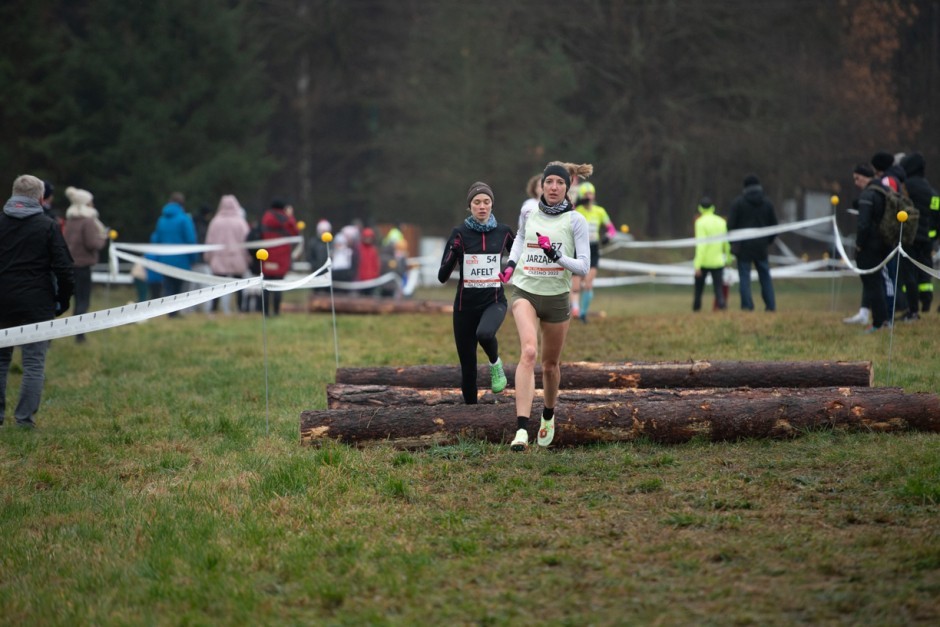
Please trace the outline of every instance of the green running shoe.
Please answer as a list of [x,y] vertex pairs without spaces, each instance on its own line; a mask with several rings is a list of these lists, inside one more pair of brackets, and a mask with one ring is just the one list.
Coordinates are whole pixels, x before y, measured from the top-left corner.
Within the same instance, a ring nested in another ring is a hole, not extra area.
[[539,446],[546,447],[550,445],[553,439],[555,430],[555,422],[554,417],[549,420],[541,419],[540,426],[537,437],[537,442]]
[[491,391],[495,394],[502,392],[505,388],[507,384],[507,380],[500,357],[497,362],[490,365],[491,381]]
[[511,450],[515,452],[524,452],[528,447],[528,437],[526,429],[521,428],[517,430],[515,437],[510,446]]

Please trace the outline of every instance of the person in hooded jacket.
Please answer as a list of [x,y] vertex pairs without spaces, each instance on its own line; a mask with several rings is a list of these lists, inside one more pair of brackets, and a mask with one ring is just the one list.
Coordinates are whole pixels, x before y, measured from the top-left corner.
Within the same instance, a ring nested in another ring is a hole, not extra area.
[[[197,244],[197,236],[194,222],[192,218],[185,210],[183,204],[185,199],[182,193],[174,192],[170,197],[169,202],[163,207],[150,241],[156,244]],[[190,270],[194,254],[190,253],[182,254],[158,255],[155,260],[183,270]],[[180,278],[163,275],[162,288],[162,297],[168,297],[182,292],[184,281]],[[169,317],[179,317],[179,311],[170,312]]]
[[[92,286],[92,267],[98,262],[100,252],[107,244],[107,229],[99,219],[99,214],[93,205],[93,195],[88,191],[69,186],[65,192],[71,203],[66,212],[64,236],[74,263],[75,290],[74,294],[75,298],[74,315],[80,315],[89,311]],[[85,342],[85,334],[75,335],[77,343]]]
[[[739,290],[742,310],[753,311],[754,307],[751,290],[751,265],[756,268],[761,288],[761,295],[767,312],[776,311],[775,294],[771,277],[768,250],[775,237],[770,235],[762,237],[734,242],[731,246],[731,253],[736,256],[739,279]],[[727,224],[729,232],[740,229],[769,227],[779,224],[773,204],[765,194],[757,176],[747,175],[743,181],[743,191],[732,203]]]
[[467,193],[467,203],[470,214],[461,225],[453,229],[445,247],[437,279],[444,284],[457,267],[459,276],[453,311],[453,328],[456,347],[461,369],[461,388],[465,404],[477,404],[477,344],[482,347],[489,361],[492,393],[500,393],[506,388],[507,380],[499,353],[497,332],[505,318],[508,306],[502,283],[499,278],[501,255],[511,250],[514,240],[511,228],[498,222],[493,214],[494,195],[489,185],[478,181],[471,185]]
[[[60,228],[55,220],[45,215],[40,202],[43,191],[43,180],[30,175],[20,175],[13,183],[12,195],[5,204],[0,219],[0,329],[49,321],[68,310],[74,287],[73,262]],[[18,427],[35,428],[34,416],[39,409],[45,378],[44,369],[49,339],[20,345],[22,356],[22,376],[19,398],[13,413]],[[6,404],[6,385],[14,347],[0,348],[0,425],[4,423]]]
[[[908,252],[918,262],[928,267],[933,268],[932,255],[933,243],[937,238],[937,231],[940,226],[940,196],[925,177],[926,160],[920,152],[914,152],[902,158],[900,164],[906,174],[905,184],[908,195],[920,214],[913,250]],[[929,312],[932,304],[933,286],[930,275],[921,269],[909,263],[904,263],[909,267],[906,283],[909,310],[905,317],[914,318],[917,314],[918,304],[923,312]]]
[[[360,282],[369,281],[379,278],[381,271],[381,263],[379,249],[376,243],[376,237],[374,229],[366,227],[361,230],[361,236],[358,246],[358,255],[357,274],[356,279]],[[376,288],[363,288],[362,293],[368,295],[374,294]]]
[[[205,244],[222,245],[224,249],[206,251],[203,257],[214,275],[238,279],[243,278],[248,271],[250,258],[244,243],[250,229],[244,210],[234,195],[223,195],[220,200],[216,213],[209,222],[206,231]],[[231,312],[231,294],[225,294],[219,300],[223,314],[228,316]],[[239,312],[243,309],[242,296],[243,292],[237,292]]]
[[[293,214],[293,207],[283,200],[276,199],[271,202],[270,208],[263,214],[261,221],[262,240],[272,240],[299,235],[299,231],[296,220]],[[276,280],[282,280],[291,268],[292,245],[288,244],[283,244],[268,248],[269,257],[263,264],[263,270],[265,278]],[[265,315],[279,315],[282,301],[283,292],[266,290],[267,294],[264,300]]]
[[[695,248],[694,264],[694,288],[693,311],[700,311],[702,304],[702,296],[707,277],[711,275],[715,295],[716,309],[721,310],[727,309],[722,280],[722,276],[724,268],[730,255],[730,243],[726,240],[697,244]],[[694,230],[696,239],[725,235],[727,231],[726,220],[716,214],[716,208],[710,197],[702,197],[698,207],[699,216],[696,218]]]

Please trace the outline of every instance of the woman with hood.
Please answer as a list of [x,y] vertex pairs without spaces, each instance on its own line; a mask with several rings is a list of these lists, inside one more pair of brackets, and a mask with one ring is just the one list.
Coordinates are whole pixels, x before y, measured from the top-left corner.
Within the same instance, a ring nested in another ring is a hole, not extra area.
[[[245,216],[245,212],[234,195],[223,195],[220,200],[216,213],[208,224],[205,243],[224,246],[223,249],[204,252],[204,258],[214,275],[238,279],[243,278],[248,270],[250,258],[244,244],[250,228]],[[223,315],[231,314],[231,294],[226,294],[219,299]],[[242,292],[238,292],[238,310],[242,310]]]
[[[93,195],[88,191],[69,186],[64,192],[71,203],[66,212],[64,231],[64,237],[74,262],[75,292],[75,300],[74,315],[79,315],[89,312],[92,284],[92,268],[98,261],[100,252],[107,243],[107,228],[100,222],[98,212],[93,205]],[[77,343],[84,343],[86,339],[84,334],[75,335]]]
[[570,294],[573,275],[584,277],[590,270],[590,252],[588,226],[584,216],[576,211],[568,196],[573,178],[590,176],[593,172],[593,165],[553,162],[546,166],[542,174],[542,194],[537,209],[522,209],[518,229],[507,266],[499,278],[504,284],[511,280],[515,289],[511,300],[512,311],[520,338],[520,357],[515,376],[515,402],[517,418],[517,433],[510,447],[514,452],[528,449],[528,424],[535,393],[534,371],[536,358],[539,354],[539,334],[542,338],[541,357],[543,388],[543,408],[537,439],[539,446],[546,447],[552,443],[555,428],[554,413],[560,382],[560,360],[570,322]]
[[[196,231],[193,219],[185,210],[183,205],[184,197],[181,192],[174,192],[171,196],[169,201],[163,208],[155,229],[151,236],[151,243],[160,244],[197,244],[197,239]],[[190,252],[181,254],[159,255],[156,260],[168,265],[185,270],[190,270],[194,255]],[[183,289],[183,280],[179,278],[163,275],[162,297],[166,297],[181,293]],[[171,312],[168,317],[176,317],[180,315],[178,311]]]

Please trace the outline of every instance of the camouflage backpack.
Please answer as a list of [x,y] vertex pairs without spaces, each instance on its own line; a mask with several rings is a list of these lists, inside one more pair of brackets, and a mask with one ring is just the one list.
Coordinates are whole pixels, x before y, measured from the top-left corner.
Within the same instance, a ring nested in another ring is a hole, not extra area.
[[[878,227],[879,232],[885,244],[892,249],[898,245],[899,241],[906,248],[913,244],[916,236],[919,219],[919,212],[907,194],[896,191],[880,186],[874,186],[874,189],[883,195],[885,199],[885,210]],[[902,224],[897,218],[897,213],[903,210],[907,212],[909,218]]]

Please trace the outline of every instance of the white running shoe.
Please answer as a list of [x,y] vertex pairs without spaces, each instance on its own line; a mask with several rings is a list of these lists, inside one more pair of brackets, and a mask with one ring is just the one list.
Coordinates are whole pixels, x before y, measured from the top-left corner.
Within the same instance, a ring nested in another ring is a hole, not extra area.
[[515,437],[510,446],[511,450],[515,452],[524,452],[528,447],[528,435],[526,429],[521,428],[517,430]]
[[856,315],[842,319],[845,324],[856,324],[869,325],[869,317],[867,309],[861,309]]
[[555,422],[554,417],[549,420],[541,419],[540,426],[537,437],[537,442],[539,446],[546,447],[550,445],[553,439],[555,430]]

